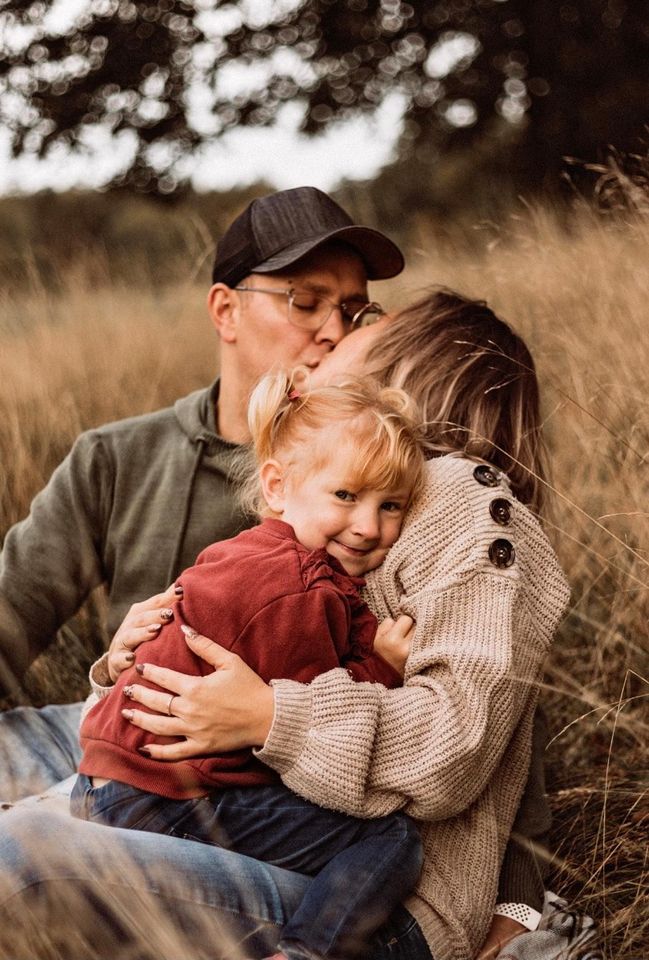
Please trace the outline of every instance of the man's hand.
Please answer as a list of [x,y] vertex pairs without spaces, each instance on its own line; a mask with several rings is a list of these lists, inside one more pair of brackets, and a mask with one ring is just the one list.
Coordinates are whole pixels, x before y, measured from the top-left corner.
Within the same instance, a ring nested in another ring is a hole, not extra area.
[[380,623],[374,641],[374,649],[403,677],[407,658],[409,654],[415,627],[412,619],[406,615],[400,615],[396,621],[391,618],[387,618]]
[[135,683],[125,689],[126,696],[156,712],[151,714],[127,707],[121,714],[130,722],[159,736],[185,738],[175,743],[151,744],[141,749],[154,759],[175,760],[263,745],[270,730],[274,714],[274,696],[272,690],[240,657],[183,625],[186,641],[191,650],[215,668],[214,672],[202,677],[189,676],[170,669],[150,664],[138,664],[136,669],[144,677],[170,693],[163,693]]
[[504,947],[520,934],[528,932],[526,927],[514,920],[508,917],[498,915],[494,915],[491,926],[486,939],[479,953],[475,960],[494,960],[502,949]]

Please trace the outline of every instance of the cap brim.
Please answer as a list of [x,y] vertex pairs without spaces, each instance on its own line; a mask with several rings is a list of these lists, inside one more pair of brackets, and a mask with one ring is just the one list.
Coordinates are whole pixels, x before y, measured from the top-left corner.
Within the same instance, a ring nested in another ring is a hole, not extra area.
[[369,280],[387,279],[395,276],[403,270],[405,263],[403,255],[398,247],[383,234],[370,228],[358,226],[349,226],[336,229],[318,237],[296,243],[252,268],[251,273],[268,273],[275,272],[292,265],[324,245],[333,241],[341,242],[352,248],[360,257],[364,263]]

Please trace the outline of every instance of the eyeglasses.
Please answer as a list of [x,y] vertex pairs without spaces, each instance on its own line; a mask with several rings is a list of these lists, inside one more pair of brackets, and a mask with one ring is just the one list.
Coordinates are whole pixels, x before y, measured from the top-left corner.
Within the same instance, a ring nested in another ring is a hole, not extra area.
[[235,290],[245,292],[260,292],[265,294],[285,296],[287,300],[287,318],[289,323],[299,328],[316,331],[324,326],[335,309],[340,311],[343,324],[349,333],[363,321],[371,323],[386,312],[377,302],[369,302],[359,298],[354,298],[338,303],[308,289],[276,289],[259,287],[237,286]]

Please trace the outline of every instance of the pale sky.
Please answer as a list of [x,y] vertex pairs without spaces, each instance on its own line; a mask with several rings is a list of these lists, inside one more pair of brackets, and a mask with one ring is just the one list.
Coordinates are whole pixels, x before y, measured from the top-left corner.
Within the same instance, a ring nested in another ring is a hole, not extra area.
[[[226,190],[264,179],[280,189],[307,183],[328,191],[343,177],[360,180],[373,177],[392,157],[402,123],[400,98],[395,97],[385,103],[374,119],[361,118],[331,127],[327,132],[314,138],[297,135],[295,114],[287,109],[272,128],[243,128],[232,130],[211,143],[206,143],[195,156],[181,164],[197,191]],[[0,130],[0,193],[30,193],[47,187],[60,191],[76,188],[99,188],[119,172],[133,152],[133,142],[127,132],[118,139],[97,128],[89,136],[85,153],[74,155],[62,148],[54,149],[47,160],[41,161],[29,155],[13,160],[9,158],[8,142]]]

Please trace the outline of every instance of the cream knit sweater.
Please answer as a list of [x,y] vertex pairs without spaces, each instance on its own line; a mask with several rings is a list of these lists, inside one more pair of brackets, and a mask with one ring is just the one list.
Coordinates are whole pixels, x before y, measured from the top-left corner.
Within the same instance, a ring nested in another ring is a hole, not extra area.
[[[410,512],[400,538],[381,567],[367,578],[366,599],[379,619],[406,612],[416,620],[416,633],[402,689],[388,690],[379,685],[355,683],[343,669],[330,671],[306,686],[287,680],[275,681],[275,721],[264,748],[255,753],[277,770],[288,787],[317,804],[364,817],[377,817],[401,807],[420,822],[426,859],[416,893],[405,902],[427,939],[434,960],[473,960],[486,934],[496,900],[500,864],[528,772],[533,714],[545,657],[569,597],[569,589],[552,548],[533,515],[514,499],[503,477],[495,487],[484,486],[474,477],[475,462],[449,455],[428,462],[426,488]],[[489,548],[498,539],[510,541],[516,553],[513,564],[500,568],[490,559]],[[511,502],[511,521],[501,526],[490,514],[490,504],[499,497]]]

